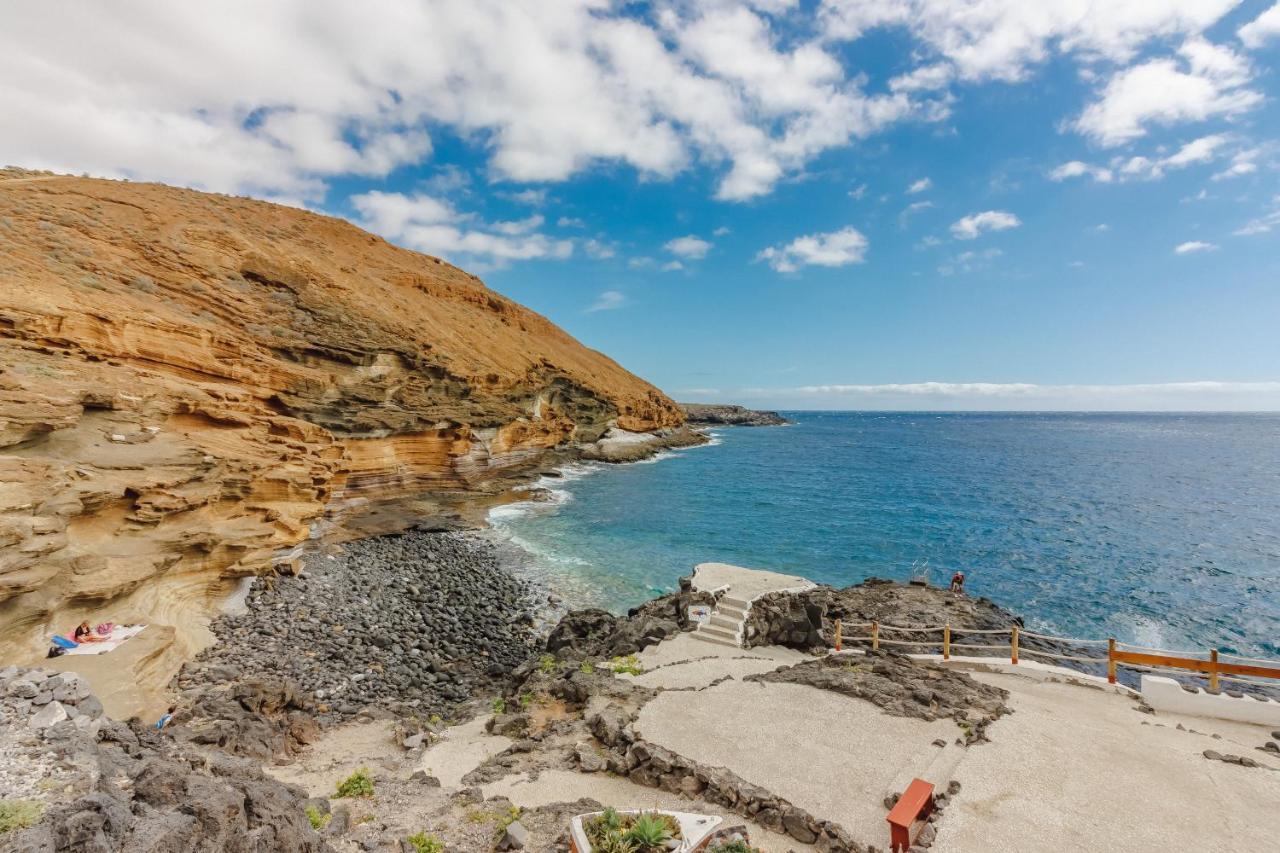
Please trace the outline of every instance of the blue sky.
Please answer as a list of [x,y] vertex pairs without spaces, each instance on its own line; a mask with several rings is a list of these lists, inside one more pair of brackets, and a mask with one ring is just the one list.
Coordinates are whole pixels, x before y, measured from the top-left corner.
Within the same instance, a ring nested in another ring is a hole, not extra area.
[[722,400],[791,408],[1280,408],[1280,62],[1280,3],[1210,0],[1092,3],[1081,0],[839,0],[627,4],[607,3],[389,2],[358,10],[337,2],[228,3],[218,12],[136,0],[117,4],[35,4],[15,12],[0,42],[8,122],[0,131],[0,160],[19,165],[173,183],[275,199],[343,216],[404,245],[451,259],[681,399]]

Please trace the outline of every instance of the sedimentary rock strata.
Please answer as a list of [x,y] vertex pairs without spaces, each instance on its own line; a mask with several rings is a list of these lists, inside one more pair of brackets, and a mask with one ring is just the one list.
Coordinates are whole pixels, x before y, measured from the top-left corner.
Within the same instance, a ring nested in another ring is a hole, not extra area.
[[258,573],[299,543],[403,528],[413,522],[457,523],[478,498],[506,490],[512,478],[598,441],[612,430],[662,434],[680,427],[684,415],[669,399],[598,352],[586,349],[549,321],[490,290],[475,277],[436,258],[398,248],[341,220],[285,206],[166,187],[0,170],[0,638],[2,652],[28,654],[42,629],[110,603],[113,613],[187,626],[178,639],[198,647],[210,637],[189,629],[230,579]]

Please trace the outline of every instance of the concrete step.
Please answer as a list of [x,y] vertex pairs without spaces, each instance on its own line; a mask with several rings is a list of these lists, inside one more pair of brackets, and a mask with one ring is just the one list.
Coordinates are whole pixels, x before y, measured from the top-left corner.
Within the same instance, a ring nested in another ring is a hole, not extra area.
[[742,619],[722,615],[718,612],[713,612],[709,624],[725,628],[736,633],[742,625]]
[[736,598],[731,595],[726,595],[721,598],[717,604],[718,607],[727,607],[737,609],[744,612],[750,608],[750,602],[744,599]]
[[702,624],[694,634],[713,636],[737,644],[737,634],[735,630],[709,624]]
[[695,631],[692,635],[694,639],[704,642],[734,648],[740,648],[737,642],[708,634],[706,634],[701,631]]
[[727,617],[739,620],[746,619],[747,611],[736,607],[726,606],[721,604],[716,606],[713,612],[724,615]]

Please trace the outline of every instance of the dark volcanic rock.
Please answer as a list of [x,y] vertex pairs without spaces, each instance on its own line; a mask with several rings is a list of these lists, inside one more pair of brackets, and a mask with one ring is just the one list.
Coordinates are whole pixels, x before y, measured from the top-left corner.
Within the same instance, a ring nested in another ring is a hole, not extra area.
[[913,717],[930,721],[945,717],[966,721],[972,728],[995,719],[1008,711],[1006,690],[979,682],[964,673],[889,652],[873,652],[864,657],[827,656],[769,672],[745,677],[749,681],[801,684],[869,701],[893,715]]
[[[35,826],[3,835],[0,846],[7,853],[223,853],[265,853],[269,851],[324,853],[332,849],[314,832],[304,813],[305,794],[263,774],[260,761],[236,758],[219,751],[206,749],[176,722],[162,730],[136,722],[126,724],[86,712],[33,731],[27,719],[32,709],[0,701],[0,725],[30,738],[32,747],[24,772],[46,784],[35,794],[46,807]],[[267,697],[255,712],[273,718],[280,709],[272,707],[273,692],[239,693],[251,705],[254,694]],[[33,679],[75,684],[67,676],[31,671]],[[98,706],[96,698],[86,694],[77,700],[79,708]],[[0,671],[0,689],[16,678],[14,670]],[[245,708],[241,717],[255,713]]]
[[632,654],[682,631],[689,631],[697,627],[688,620],[687,610],[691,604],[714,604],[714,597],[708,593],[695,592],[687,588],[688,584],[682,579],[682,591],[661,596],[631,610],[626,617],[617,617],[601,609],[576,610],[565,615],[548,636],[545,647],[548,652],[562,658],[610,658]]
[[685,403],[679,403],[687,418],[688,424],[696,425],[774,426],[791,423],[777,412],[752,410],[736,405]]
[[[350,716],[370,707],[424,714],[446,713],[478,692],[488,692],[531,655],[538,645],[532,626],[536,607],[534,589],[505,570],[491,541],[477,535],[415,532],[349,542],[340,556],[316,555],[308,558],[301,574],[258,580],[246,601],[247,613],[219,617],[212,626],[220,641],[183,669],[176,681],[184,691],[198,690],[234,679],[259,678],[298,686],[301,694],[285,700],[286,710],[313,707],[322,720]],[[228,732],[226,725],[213,728],[207,736],[260,742],[271,733]]]

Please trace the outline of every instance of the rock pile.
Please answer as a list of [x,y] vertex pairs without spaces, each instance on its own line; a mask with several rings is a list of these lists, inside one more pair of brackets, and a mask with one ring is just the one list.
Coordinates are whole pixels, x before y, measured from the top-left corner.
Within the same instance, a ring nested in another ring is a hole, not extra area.
[[465,534],[412,532],[348,543],[344,554],[310,556],[300,574],[257,581],[246,599],[246,613],[219,617],[212,626],[220,641],[179,674],[179,687],[224,683],[256,675],[295,682],[306,696],[314,699],[319,718],[349,717],[370,704],[422,715],[442,713],[501,680],[530,656],[536,643],[532,627],[538,598],[530,586],[505,571],[492,544],[482,537]]
[[693,591],[688,578],[680,578],[680,591],[661,596],[630,610],[626,617],[617,617],[601,609],[575,610],[565,615],[550,633],[545,644],[546,651],[563,659],[609,658],[634,654],[682,631],[691,631],[697,626],[688,619],[688,606],[695,604],[714,604],[715,598],[709,593]]
[[269,850],[326,853],[332,849],[313,832],[304,814],[302,793],[264,775],[257,762],[233,758],[220,752],[195,749],[171,736],[178,731],[117,722],[102,714],[101,706],[79,676],[13,668],[0,669],[0,789],[5,799],[28,801],[31,825],[12,829],[0,841],[5,853],[124,853],[128,851],[183,851],[187,853],[247,853]]
[[824,657],[761,674],[745,676],[747,681],[800,684],[870,701],[891,715],[912,717],[929,721],[948,717],[964,722],[971,737],[976,736],[985,725],[1009,710],[1004,703],[1009,693],[1001,688],[979,682],[966,674],[885,651],[868,651],[865,657]]

